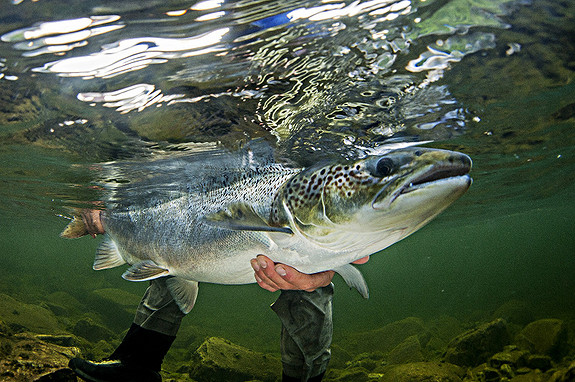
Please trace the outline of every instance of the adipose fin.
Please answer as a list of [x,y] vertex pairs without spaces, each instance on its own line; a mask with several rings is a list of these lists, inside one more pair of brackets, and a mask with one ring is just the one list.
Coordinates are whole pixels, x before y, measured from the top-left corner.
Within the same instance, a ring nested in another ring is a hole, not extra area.
[[121,255],[114,241],[110,237],[106,235],[105,239],[102,242],[97,249],[93,267],[94,270],[99,270],[111,268],[119,266],[125,264],[126,262]]

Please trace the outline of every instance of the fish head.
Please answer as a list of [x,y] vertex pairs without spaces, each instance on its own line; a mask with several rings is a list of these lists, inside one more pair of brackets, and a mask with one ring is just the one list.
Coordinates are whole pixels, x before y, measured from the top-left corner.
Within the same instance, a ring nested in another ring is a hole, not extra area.
[[465,193],[472,181],[468,174],[473,164],[469,156],[458,152],[436,149],[411,147],[397,150],[381,155],[376,155],[353,161],[318,165],[304,170],[286,182],[278,192],[274,201],[270,221],[272,225],[289,226],[294,233],[323,247],[357,252],[358,256],[364,256],[381,250],[417,230]]

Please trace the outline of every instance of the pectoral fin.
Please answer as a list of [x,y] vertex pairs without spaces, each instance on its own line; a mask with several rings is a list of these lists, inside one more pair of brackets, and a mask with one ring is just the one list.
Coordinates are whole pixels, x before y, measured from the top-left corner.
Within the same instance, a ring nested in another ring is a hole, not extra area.
[[346,264],[333,270],[338,273],[351,288],[356,288],[361,295],[365,298],[369,298],[369,292],[367,284],[361,273],[357,268],[350,264]]
[[261,231],[274,232],[279,232],[289,234],[293,234],[292,230],[288,227],[272,227],[262,218],[258,215],[252,207],[244,203],[238,203],[230,206],[223,210],[205,216],[204,219],[207,223],[223,228],[234,230]]
[[168,276],[169,270],[161,267],[157,265],[154,261],[150,260],[144,260],[144,261],[137,263],[133,265],[121,275],[125,280],[136,281],[146,281],[155,279],[164,276]]
[[170,277],[165,281],[172,296],[178,305],[180,309],[184,314],[188,314],[194,306],[197,296],[199,283],[195,281],[188,280],[177,277]]
[[121,255],[114,241],[107,235],[104,240],[98,247],[97,249],[93,267],[94,270],[99,270],[111,268],[119,266],[125,264],[125,261]]

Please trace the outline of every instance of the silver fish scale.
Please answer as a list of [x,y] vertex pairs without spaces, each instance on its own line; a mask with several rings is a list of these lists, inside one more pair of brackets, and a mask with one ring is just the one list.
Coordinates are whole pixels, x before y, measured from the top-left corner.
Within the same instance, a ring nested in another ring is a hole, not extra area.
[[[237,252],[248,251],[253,255],[259,252],[266,252],[270,245],[269,237],[265,233],[248,231],[234,231],[217,227],[204,221],[205,215],[217,212],[237,202],[248,204],[265,220],[269,216],[273,199],[279,188],[287,181],[301,170],[274,164],[252,169],[235,169],[221,174],[213,173],[191,187],[187,187],[188,192],[178,198],[144,208],[131,206],[127,209],[106,211],[104,222],[107,231],[118,245],[121,252],[130,264],[149,259],[169,269],[171,274],[177,275],[180,269],[185,269],[187,273],[194,273],[200,282],[203,277],[214,273],[214,269],[231,268],[228,272],[229,278],[233,279],[234,263],[230,260]],[[229,248],[228,252],[221,249]]]

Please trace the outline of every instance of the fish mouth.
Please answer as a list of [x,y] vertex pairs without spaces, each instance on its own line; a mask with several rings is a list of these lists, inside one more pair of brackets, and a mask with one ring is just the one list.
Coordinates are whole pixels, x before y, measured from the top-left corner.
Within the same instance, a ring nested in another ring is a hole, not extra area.
[[[465,153],[458,156],[452,156],[447,160],[432,165],[423,170],[413,172],[409,174],[408,179],[389,196],[387,203],[383,204],[389,206],[397,199],[410,193],[430,187],[434,185],[439,186],[443,183],[445,187],[452,187],[455,189],[469,188],[473,180],[469,175],[472,165],[471,159]],[[382,207],[381,202],[376,202],[380,195],[377,196],[373,204],[374,208]]]
[[465,192],[473,182],[469,174],[472,167],[472,161],[470,157],[462,153],[452,151],[432,149],[417,149],[416,151],[400,152],[396,155],[388,154],[387,157],[394,161],[399,168],[395,176],[389,177],[381,183],[382,187],[374,197],[371,204],[372,208],[380,210],[390,208],[395,201],[413,193],[414,197],[410,197],[409,205],[414,205],[418,203],[423,203],[426,199],[430,201],[440,198],[444,198],[453,193]]
[[472,165],[467,165],[447,166],[445,165],[433,166],[425,172],[416,176],[404,184],[396,193],[394,199],[401,195],[407,194],[430,185],[437,182],[452,178],[461,177],[466,177],[469,179],[468,184],[469,187],[471,183],[471,179],[468,175]]

